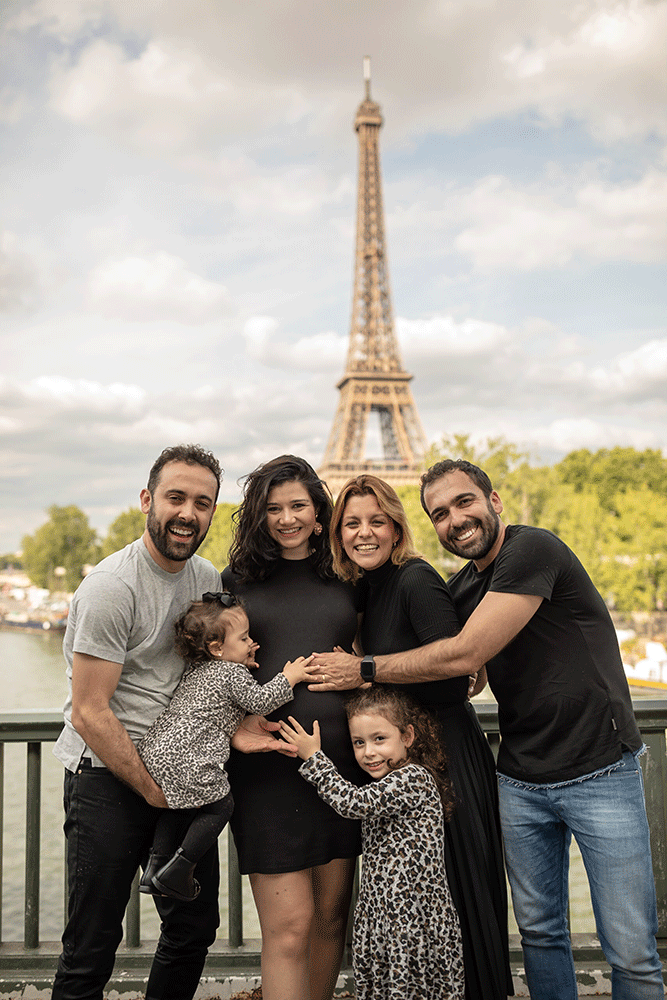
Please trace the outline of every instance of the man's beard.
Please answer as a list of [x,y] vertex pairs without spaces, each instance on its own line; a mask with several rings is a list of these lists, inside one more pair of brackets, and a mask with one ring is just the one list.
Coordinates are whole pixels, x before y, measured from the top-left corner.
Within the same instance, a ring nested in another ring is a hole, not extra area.
[[441,544],[446,550],[459,557],[471,560],[480,560],[486,557],[491,550],[497,539],[500,529],[500,520],[487,498],[487,507],[490,515],[482,519],[474,517],[468,518],[465,523],[456,528],[456,536],[460,535],[471,528],[481,528],[472,545],[459,544],[450,537],[453,532],[453,528],[446,541],[440,540]]
[[[199,537],[198,532],[198,526],[185,523],[178,518],[172,518],[163,528],[158,521],[151,503],[146,522],[147,529],[155,547],[162,556],[171,561],[186,561],[196,552],[206,536],[208,529]],[[170,527],[194,528],[194,535],[190,538],[185,538],[180,542],[175,541],[167,532]]]

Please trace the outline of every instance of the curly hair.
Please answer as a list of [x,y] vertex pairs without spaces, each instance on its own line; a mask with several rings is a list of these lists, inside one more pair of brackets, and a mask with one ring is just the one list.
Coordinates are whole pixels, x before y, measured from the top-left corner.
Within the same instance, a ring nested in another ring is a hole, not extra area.
[[210,470],[217,481],[216,498],[218,494],[223,470],[212,453],[204,450],[201,446],[193,444],[181,444],[164,449],[151,468],[147,484],[148,491],[153,494],[159,482],[161,473],[165,465],[171,462],[182,462],[189,465],[199,465]]
[[234,538],[229,555],[229,566],[242,582],[255,582],[265,580],[271,573],[281,556],[281,548],[267,530],[267,503],[270,492],[274,487],[293,482],[300,482],[305,486],[315,508],[317,518],[323,529],[319,535],[313,533],[310,538],[312,565],[321,578],[330,578],[334,576],[329,538],[329,532],[333,503],[327,484],[319,479],[314,469],[304,459],[291,455],[283,455],[261,465],[245,477],[243,501],[232,516],[234,527]]
[[437,721],[426,708],[410,695],[398,687],[374,683],[368,688],[358,688],[345,699],[345,708],[348,721],[360,714],[378,714],[394,724],[403,735],[411,724],[414,730],[414,741],[406,750],[406,760],[395,763],[389,762],[390,768],[395,769],[409,763],[418,764],[428,770],[434,779],[442,800],[445,821],[449,821],[455,808],[455,795],[448,774],[446,753],[442,744],[442,738]]
[[237,598],[234,605],[228,609],[216,601],[212,602],[194,601],[188,609],[175,623],[175,646],[177,653],[192,666],[211,661],[209,646],[214,641],[224,642],[231,615],[237,607],[245,613],[245,607],[242,601]]
[[399,535],[397,542],[391,553],[391,561],[399,566],[418,555],[405,511],[400,499],[392,486],[374,475],[364,474],[348,481],[343,487],[335,502],[330,531],[330,537],[334,570],[341,579],[356,582],[363,572],[348,556],[343,546],[341,525],[348,500],[353,497],[371,496],[375,498],[382,512],[391,519]]
[[431,517],[424,500],[424,494],[427,487],[442,477],[456,471],[461,471],[479,488],[488,500],[494,488],[489,477],[481,468],[466,460],[460,459],[445,459],[435,464],[422,474],[420,481],[420,496],[421,504],[425,512]]

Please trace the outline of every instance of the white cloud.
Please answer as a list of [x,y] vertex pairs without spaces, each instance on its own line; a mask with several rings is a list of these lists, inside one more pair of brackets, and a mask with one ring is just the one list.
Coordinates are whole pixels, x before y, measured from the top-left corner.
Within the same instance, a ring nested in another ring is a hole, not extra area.
[[510,333],[501,325],[469,318],[459,322],[450,314],[423,319],[411,320],[400,317],[396,318],[396,327],[401,347],[407,359],[441,359],[474,355],[485,355],[505,345],[510,339]]
[[24,395],[33,403],[44,403],[63,409],[77,409],[82,408],[102,412],[112,410],[135,411],[143,405],[146,397],[145,391],[138,386],[118,383],[107,385],[83,379],[71,379],[59,376],[40,376],[23,387]]
[[583,3],[562,5],[563,13],[571,24],[555,32],[536,23],[527,30],[529,40],[520,40],[503,54],[508,79],[516,84],[519,91],[548,118],[557,119],[567,114],[590,122],[593,134],[610,142],[651,133],[665,134],[664,72],[665,4],[628,0],[606,4],[589,0]]
[[260,363],[269,367],[288,370],[295,369],[314,372],[321,371],[342,371],[349,341],[333,332],[324,332],[289,343],[280,340],[278,321],[274,317],[264,316],[254,316],[247,320],[244,327],[244,335],[248,354]]
[[667,402],[667,339],[649,341],[634,351],[622,353],[610,365],[595,367],[590,374],[591,381],[598,391],[608,396],[656,398]]
[[100,310],[106,315],[132,320],[173,320],[186,324],[200,324],[220,317],[231,309],[228,294],[224,286],[201,277],[190,270],[182,259],[165,252],[157,252],[150,256],[134,256],[101,265],[92,272],[89,282],[89,300],[92,308]]
[[251,18],[242,6],[227,0],[189,7],[178,0],[115,0],[71,3],[67,0],[40,0],[9,23],[23,30],[36,26],[72,47],[73,63],[56,63],[52,82],[54,106],[61,113],[148,149],[211,148],[242,135],[255,137],[298,121],[331,143],[346,119],[358,89],[360,52],[374,51],[379,85],[396,109],[391,128],[394,136],[404,139],[432,131],[434,122],[451,133],[464,133],[479,122],[533,110],[544,122],[559,122],[568,117],[585,122],[599,139],[610,142],[667,131],[663,94],[665,5],[647,0],[562,0],[557,5],[514,0],[512,4],[469,0],[444,5],[418,0],[406,7],[404,0],[369,0],[364,4],[275,5],[274,0],[256,0]]
[[51,76],[51,100],[54,111],[76,122],[86,123],[152,154],[191,149],[216,150],[226,140],[236,141],[240,135],[252,135],[264,124],[297,121],[305,112],[308,103],[297,87],[268,88],[261,81],[250,76],[244,79],[228,69],[226,61],[214,58],[185,35],[181,37],[164,37],[151,39],[137,56],[133,56],[119,43],[97,38],[85,48],[74,66],[62,59]]
[[503,269],[528,271],[539,268],[563,267],[578,255],[597,260],[626,260],[642,262],[662,262],[667,248],[667,175],[652,169],[639,181],[620,184],[606,183],[597,179],[571,186],[561,183],[535,185],[522,189],[501,177],[488,177],[455,200],[460,216],[467,221],[455,240],[455,246],[462,253],[468,255],[479,270]]
[[547,425],[529,428],[523,427],[521,433],[524,440],[533,446],[563,455],[575,449],[586,448],[592,451],[618,446],[633,447],[639,449],[664,447],[664,441],[653,430],[635,426],[629,427],[620,423],[586,418],[564,418],[553,421]]
[[34,265],[27,255],[19,247],[15,235],[7,231],[2,231],[0,235],[0,313],[27,309],[35,305],[37,293],[37,279]]

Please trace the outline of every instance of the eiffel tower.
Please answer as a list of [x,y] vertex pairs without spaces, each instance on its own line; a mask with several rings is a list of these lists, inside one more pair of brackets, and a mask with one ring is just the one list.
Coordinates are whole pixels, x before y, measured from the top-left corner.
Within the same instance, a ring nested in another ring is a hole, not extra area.
[[[427,442],[416,408],[409,383],[413,377],[403,369],[394,327],[385,244],[379,149],[379,130],[383,123],[380,107],[370,96],[370,58],[364,57],[365,98],[358,108],[354,125],[359,137],[359,166],[355,270],[350,339],[345,373],[336,386],[340,391],[338,406],[322,466],[318,472],[336,496],[349,477],[371,472],[395,485],[418,483]],[[378,459],[366,457],[366,442],[369,414],[378,413],[383,457]]]

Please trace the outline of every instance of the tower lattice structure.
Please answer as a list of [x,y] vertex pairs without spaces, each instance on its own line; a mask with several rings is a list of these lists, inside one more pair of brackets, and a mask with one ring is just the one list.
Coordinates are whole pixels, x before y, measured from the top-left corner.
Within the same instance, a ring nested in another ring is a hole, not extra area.
[[[413,377],[403,369],[394,326],[386,251],[379,151],[379,132],[383,122],[380,107],[370,96],[370,61],[367,56],[364,60],[365,97],[357,111],[354,126],[359,138],[359,167],[355,267],[350,339],[345,373],[337,385],[341,394],[320,473],[335,495],[349,478],[366,472],[375,474],[395,485],[418,482],[427,443],[409,384]],[[378,412],[383,457],[376,459],[365,456],[369,415]]]

